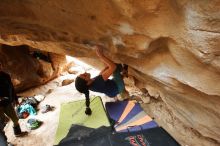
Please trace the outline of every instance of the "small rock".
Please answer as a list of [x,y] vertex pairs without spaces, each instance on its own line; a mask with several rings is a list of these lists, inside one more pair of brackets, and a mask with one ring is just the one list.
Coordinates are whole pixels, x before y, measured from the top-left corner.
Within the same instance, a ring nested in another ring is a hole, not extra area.
[[145,103],[150,103],[150,96],[141,96],[142,101]]
[[75,79],[67,79],[62,81],[62,86],[65,86],[70,84],[75,81],[73,80]]
[[47,95],[53,92],[53,89],[49,89],[46,93],[46,95]]
[[69,69],[68,72],[70,74],[77,74],[78,72],[74,70]]

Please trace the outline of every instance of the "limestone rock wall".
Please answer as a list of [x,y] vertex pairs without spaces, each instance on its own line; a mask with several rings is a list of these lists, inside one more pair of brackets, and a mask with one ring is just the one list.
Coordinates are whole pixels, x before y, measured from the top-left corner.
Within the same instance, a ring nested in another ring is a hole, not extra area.
[[[136,78],[136,85],[140,88],[146,88],[152,96],[160,97],[174,117],[179,119],[184,125],[196,131],[201,137],[211,139],[210,145],[219,144],[220,140],[220,52],[220,0],[214,0],[210,1],[204,0],[153,0],[149,1],[143,0],[68,0],[63,1],[57,0],[16,0],[10,1],[6,0],[2,0],[0,4],[0,43],[11,45],[19,45],[24,44],[50,52],[55,52],[61,54],[67,54],[78,57],[88,57],[96,59],[95,52],[91,49],[90,45],[96,43],[101,44],[105,46],[105,53],[116,62],[120,62],[128,64],[131,70],[130,74]],[[189,145],[195,145],[192,140]],[[182,144],[187,144],[186,139]]]

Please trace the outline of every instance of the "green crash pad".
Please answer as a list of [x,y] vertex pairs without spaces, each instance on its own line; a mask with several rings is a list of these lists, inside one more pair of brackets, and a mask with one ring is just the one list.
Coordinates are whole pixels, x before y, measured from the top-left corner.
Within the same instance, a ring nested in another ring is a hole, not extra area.
[[67,103],[63,103],[61,106],[60,114],[59,118],[59,122],[58,126],[54,143],[56,145],[66,136],[70,129],[72,124],[76,124],[84,126],[91,128],[97,128],[103,126],[110,126],[110,124],[103,105],[102,101],[100,97],[96,96],[97,97],[93,97],[89,100],[91,101],[90,105],[91,111],[92,109],[92,114],[91,116],[87,116],[85,113],[85,108],[86,108],[85,104],[85,100],[81,100]]

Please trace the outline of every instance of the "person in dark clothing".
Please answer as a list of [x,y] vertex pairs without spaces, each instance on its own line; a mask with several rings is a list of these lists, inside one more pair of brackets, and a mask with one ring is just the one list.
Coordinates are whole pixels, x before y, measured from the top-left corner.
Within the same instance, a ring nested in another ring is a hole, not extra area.
[[[17,102],[18,99],[17,98],[13,85],[11,81],[11,79],[10,75],[4,72],[3,72],[2,68],[2,64],[0,62],[0,119],[4,120],[6,117],[6,116],[10,118],[12,121],[14,126],[13,127],[14,133],[16,137],[23,136],[27,134],[27,132],[22,132],[20,128],[20,126],[18,120],[19,120],[17,116],[14,108],[13,105],[14,102]],[[1,131],[4,133],[4,132],[2,129]]]
[[7,137],[5,135],[3,131],[4,131],[4,125],[5,127],[4,122],[1,118],[0,120],[0,145],[3,146],[7,146],[8,145],[7,141]]
[[[118,64],[116,64],[104,55],[102,50],[101,46],[95,46],[97,55],[100,59],[106,66],[100,73],[99,75],[93,78],[90,77],[90,74],[85,72],[85,73],[79,75],[75,80],[75,86],[78,91],[85,94],[86,100],[86,109],[85,113],[90,116],[92,112],[90,108],[89,90],[102,93],[110,97],[114,97],[121,93],[125,90],[125,87],[122,75],[121,76],[121,71],[122,73],[123,69],[122,65]],[[113,75],[113,78],[111,79],[108,78],[112,75]]]
[[[6,124],[7,124],[5,119],[1,119],[0,117],[0,146],[14,146],[12,144],[7,142],[7,138],[4,132],[4,128]],[[6,116],[5,118],[7,118]]]

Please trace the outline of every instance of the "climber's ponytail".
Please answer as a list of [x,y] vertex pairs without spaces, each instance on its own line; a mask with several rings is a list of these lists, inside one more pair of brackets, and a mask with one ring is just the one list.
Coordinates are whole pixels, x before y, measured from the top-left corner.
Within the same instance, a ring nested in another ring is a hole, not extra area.
[[78,76],[75,80],[75,86],[77,90],[85,95],[86,100],[85,105],[86,103],[86,109],[85,114],[90,115],[91,115],[92,112],[90,108],[90,103],[89,92],[89,88],[86,81],[83,79],[79,77]]
[[89,90],[86,90],[88,91],[84,93],[86,98],[86,103],[85,101],[86,107],[85,114],[87,115],[91,115],[92,113],[91,109],[90,108],[90,101],[89,94]]
[[86,102],[85,101],[86,107],[88,107],[89,109],[90,105],[90,101],[89,94],[89,90],[86,90],[88,91],[83,94],[85,94]]

